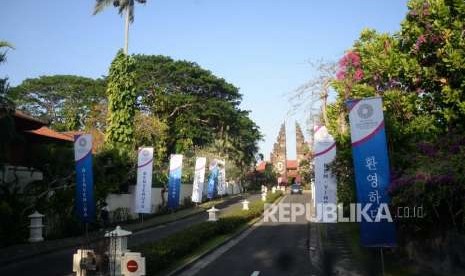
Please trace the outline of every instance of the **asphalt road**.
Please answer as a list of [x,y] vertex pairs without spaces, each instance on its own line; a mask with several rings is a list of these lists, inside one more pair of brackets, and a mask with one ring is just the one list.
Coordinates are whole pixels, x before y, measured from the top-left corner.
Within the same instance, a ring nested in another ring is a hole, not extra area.
[[[304,216],[298,216],[296,222],[287,223],[271,222],[264,222],[230,249],[209,263],[202,265],[203,269],[197,270],[193,269],[185,271],[182,275],[214,276],[219,275],[241,276],[248,275],[256,276],[283,275],[316,275],[315,271],[311,264],[308,246],[310,237],[309,224]],[[301,195],[288,195],[283,199],[282,203],[310,203],[310,194],[305,194]]]
[[[72,275],[72,255],[77,251],[77,247],[57,251],[49,254],[45,254],[13,263],[0,267],[0,275],[5,276],[23,276],[57,276]],[[134,233],[128,240],[128,248],[148,242],[156,241],[176,232],[186,228],[191,225],[207,220],[208,214],[205,212],[183,219]],[[217,208],[225,210],[232,207],[237,204],[240,204],[241,197],[237,197],[228,200],[216,206]],[[260,195],[253,195],[252,198],[256,198]]]

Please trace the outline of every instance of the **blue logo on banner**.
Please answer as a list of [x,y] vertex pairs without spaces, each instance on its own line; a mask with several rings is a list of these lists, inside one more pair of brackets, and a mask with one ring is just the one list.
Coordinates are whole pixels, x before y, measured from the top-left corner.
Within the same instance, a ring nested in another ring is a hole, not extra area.
[[168,187],[168,208],[173,209],[177,209],[179,206],[180,193],[181,183],[181,177],[182,169],[183,168],[179,167],[174,170],[170,171]]
[[214,198],[217,194],[218,178],[219,174],[219,170],[218,166],[215,166],[211,171],[209,177],[208,184],[208,188],[207,195],[208,199],[210,199]]
[[81,159],[76,161],[76,199],[75,206],[78,216],[82,222],[86,223],[90,223],[94,221],[95,215],[95,207],[93,193],[93,180],[92,157],[91,152]]
[[[361,245],[368,247],[391,247],[396,246],[396,241],[395,226],[393,222],[388,222],[385,218],[379,221],[375,221],[377,215],[379,211],[380,204],[387,204],[391,201],[387,191],[390,180],[390,176],[389,163],[384,122],[380,122],[382,123],[369,135],[363,139],[352,143],[352,150],[355,172],[357,199],[363,209],[367,204],[371,204],[370,208],[366,212],[373,222],[371,222],[362,216],[362,221],[360,224]],[[371,116],[373,112],[371,105],[361,105],[358,111],[363,110],[357,115],[362,119],[366,116]],[[349,106],[354,102],[348,102]]]

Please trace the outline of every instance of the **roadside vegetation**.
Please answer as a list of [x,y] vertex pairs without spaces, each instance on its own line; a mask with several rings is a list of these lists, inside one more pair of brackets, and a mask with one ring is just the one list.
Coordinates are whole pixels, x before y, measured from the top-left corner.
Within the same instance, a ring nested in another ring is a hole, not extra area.
[[[94,178],[97,209],[109,193],[127,193],[129,185],[136,184],[136,151],[139,146],[154,146],[153,188],[167,186],[169,154],[176,153],[184,155],[183,183],[193,183],[195,157],[200,156],[225,159],[228,167],[228,178],[246,185],[246,174],[254,164],[258,148],[258,141],[262,138],[258,126],[250,119],[248,111],[240,109],[241,95],[238,88],[192,62],[174,60],[168,57],[144,55],[126,55],[119,51],[110,67],[109,75],[98,79],[68,75],[43,76],[27,79],[15,87],[9,87],[5,78],[1,96],[2,125],[1,146],[7,149],[11,143],[24,143],[23,134],[16,132],[11,113],[16,109],[48,122],[51,129],[61,132],[76,133],[92,133],[94,145]],[[34,182],[20,192],[16,183],[0,183],[0,215],[6,219],[0,230],[1,246],[24,241],[27,236],[28,215],[36,210],[46,215],[48,225],[54,224],[52,232],[46,233],[51,237],[62,237],[82,234],[84,229],[74,215],[74,164],[72,143],[42,145],[33,153],[35,157],[27,165],[43,172],[43,180]],[[6,55],[5,51],[1,56],[3,61]],[[1,45],[9,49],[9,44]],[[97,224],[90,227],[98,228]]]
[[[192,257],[191,254],[209,243],[211,247],[204,249],[207,250],[213,248],[218,243],[210,243],[215,240],[219,241],[223,241],[222,237],[229,236],[233,234],[253,220],[261,216],[264,210],[264,202],[259,200],[251,203],[248,211],[239,210],[235,210],[221,217],[215,222],[204,222],[190,227],[157,242],[145,245],[134,250],[142,252],[146,259],[147,275],[155,275],[160,274],[180,263],[182,259]],[[267,196],[266,203],[273,203],[282,196],[282,192],[279,191],[274,194],[270,193]]]
[[355,187],[348,122],[348,113],[345,103],[349,99],[377,96],[383,97],[386,129],[391,166],[392,180],[389,190],[392,200],[392,213],[397,214],[397,207],[410,207],[412,213],[415,207],[423,206],[426,216],[422,218],[405,218],[396,220],[399,248],[390,252],[394,255],[403,253],[406,258],[422,268],[428,268],[431,272],[456,273],[465,269],[465,260],[462,253],[465,245],[465,172],[462,167],[465,156],[465,43],[464,36],[465,2],[458,0],[411,0],[408,4],[408,12],[397,33],[389,34],[370,29],[363,30],[360,37],[341,59],[331,85],[336,93],[336,101],[326,106],[322,118],[337,141],[337,156],[332,168],[338,178],[338,199],[347,206],[349,202],[355,202]]

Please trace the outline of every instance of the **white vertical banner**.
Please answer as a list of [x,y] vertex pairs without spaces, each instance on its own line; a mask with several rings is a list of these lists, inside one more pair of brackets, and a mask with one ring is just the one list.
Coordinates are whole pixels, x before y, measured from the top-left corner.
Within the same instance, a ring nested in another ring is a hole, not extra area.
[[192,198],[192,202],[201,203],[202,201],[203,190],[205,178],[206,162],[206,158],[204,157],[199,157],[196,159],[195,170],[193,188],[192,195],[191,200]]
[[315,190],[315,200],[317,213],[317,222],[321,222],[325,223],[332,222],[337,222],[337,216],[330,216],[330,214],[334,214],[338,212],[332,212],[328,209],[337,205],[337,184],[336,177],[334,176],[329,168],[329,164],[336,158],[336,146],[334,138],[329,134],[325,126],[316,126],[314,133],[314,154]]
[[151,202],[152,180],[153,158],[153,147],[144,147],[139,149],[138,154],[137,183],[135,191],[135,213],[151,213]]
[[220,167],[218,178],[218,195],[225,195],[226,193],[226,175],[225,164],[226,166],[225,160],[219,160],[218,163]]

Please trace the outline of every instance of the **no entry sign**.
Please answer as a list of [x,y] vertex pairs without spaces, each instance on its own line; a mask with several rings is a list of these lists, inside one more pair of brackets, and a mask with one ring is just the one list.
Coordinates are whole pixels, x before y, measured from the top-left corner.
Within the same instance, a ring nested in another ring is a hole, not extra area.
[[134,260],[129,260],[126,265],[127,266],[127,270],[130,272],[136,272],[138,269],[138,263]]

